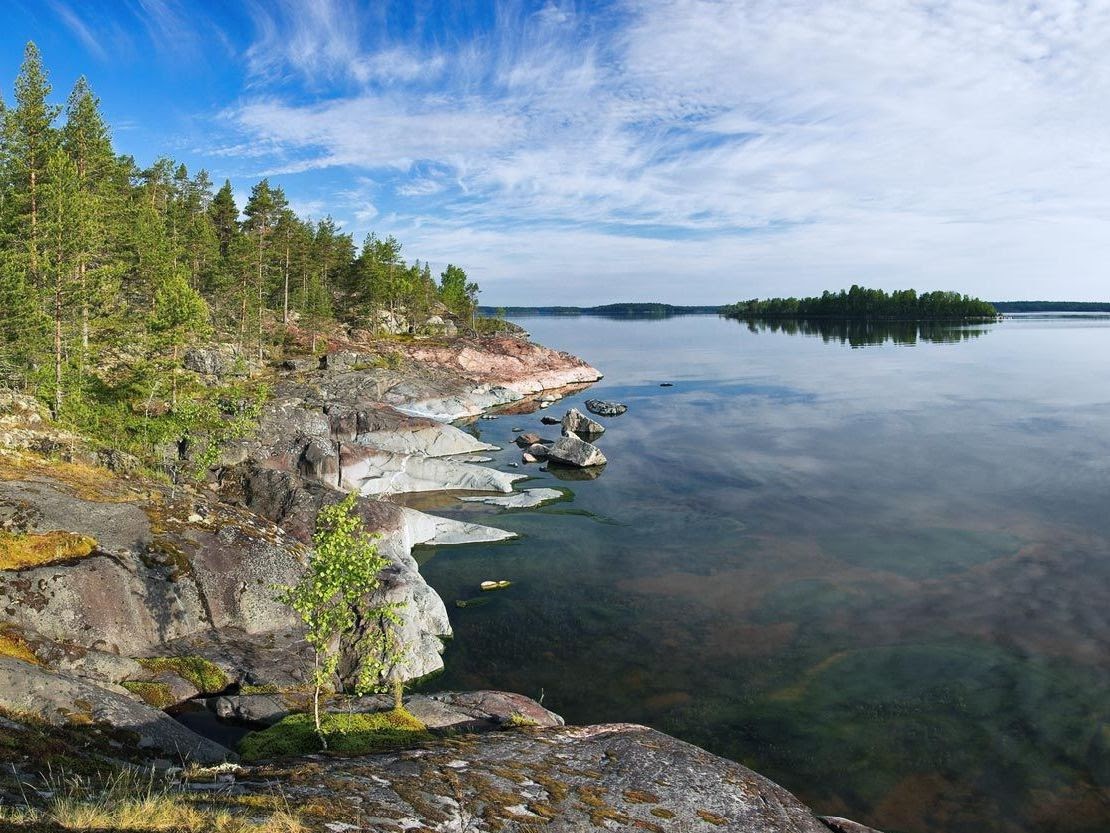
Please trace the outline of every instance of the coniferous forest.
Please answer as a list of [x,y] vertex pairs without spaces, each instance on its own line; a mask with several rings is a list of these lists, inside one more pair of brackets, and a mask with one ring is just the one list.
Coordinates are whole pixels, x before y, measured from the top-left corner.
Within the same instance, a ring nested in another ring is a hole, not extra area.
[[0,99],[0,383],[38,396],[60,423],[145,460],[168,443],[203,437],[214,448],[223,435],[244,430],[267,392],[260,383],[212,386],[182,368],[186,347],[208,341],[234,344],[242,361],[259,363],[278,355],[294,336],[302,349],[317,349],[317,338],[341,322],[376,333],[401,326],[412,333],[437,312],[474,325],[478,288],[458,266],[449,265],[436,280],[427,263],[405,261],[397,239],[369,234],[359,245],[330,218],[297,217],[280,186],[262,178],[240,207],[229,180],[217,186],[207,174],[161,156],[145,168],[131,156],[118,154],[94,92],[83,76],[76,81],[63,105],[56,104],[51,81],[35,44],[28,43],[11,100]]
[[723,314],[735,318],[768,318],[772,317],[870,319],[918,321],[951,320],[980,320],[997,318],[997,311],[990,303],[955,292],[936,291],[919,294],[913,289],[890,292],[853,285],[849,290],[842,290],[836,293],[825,291],[820,297],[755,299],[736,303],[723,308]]

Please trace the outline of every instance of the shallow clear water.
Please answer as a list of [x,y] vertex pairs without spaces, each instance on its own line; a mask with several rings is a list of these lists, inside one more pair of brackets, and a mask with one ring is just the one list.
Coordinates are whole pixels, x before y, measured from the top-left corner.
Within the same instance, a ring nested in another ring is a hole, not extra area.
[[[502,688],[529,694],[573,722],[634,721],[646,723],[754,767],[823,812],[848,816],[889,831],[1110,831],[1110,320],[1029,318],[909,340],[904,330],[884,343],[882,334],[786,332],[701,316],[645,321],[568,318],[521,319],[537,341],[584,356],[607,375],[601,383],[545,412],[474,424],[484,439],[507,446],[492,466],[518,459],[512,426],[557,436],[538,419],[595,396],[629,404],[598,442],[611,461],[596,480],[561,481],[531,465],[532,485],[566,488],[567,500],[537,510],[509,512],[439,496],[421,499],[426,508],[520,532],[517,542],[423,551],[424,575],[447,601],[456,633],[437,687]],[[512,579],[510,590],[482,595],[476,587],[483,579]],[[484,603],[459,609],[453,601],[476,598]]]

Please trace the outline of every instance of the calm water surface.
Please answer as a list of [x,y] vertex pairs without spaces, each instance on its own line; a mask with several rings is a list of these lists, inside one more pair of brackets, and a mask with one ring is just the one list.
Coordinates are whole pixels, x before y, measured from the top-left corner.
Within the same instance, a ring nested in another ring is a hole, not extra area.
[[[517,531],[519,541],[421,552],[424,573],[448,604],[456,634],[439,687],[510,689],[538,698],[572,722],[640,721],[742,762],[785,785],[821,812],[844,815],[889,831],[1108,831],[1110,822],[1110,320],[1017,319],[910,345],[863,333],[771,330],[708,316],[624,322],[585,317],[521,319],[539,342],[582,355],[607,374],[602,382],[564,405],[597,395],[630,405],[598,442],[611,461],[598,479],[563,481],[529,466],[530,484],[565,488],[566,500],[535,511],[510,512],[433,497],[421,504],[442,513]],[[535,413],[475,424],[483,439],[509,446],[512,427],[543,430]],[[510,590],[482,596],[480,580],[512,579]],[[506,447],[495,466],[520,458]],[[460,609],[453,601],[477,598],[485,603]]]

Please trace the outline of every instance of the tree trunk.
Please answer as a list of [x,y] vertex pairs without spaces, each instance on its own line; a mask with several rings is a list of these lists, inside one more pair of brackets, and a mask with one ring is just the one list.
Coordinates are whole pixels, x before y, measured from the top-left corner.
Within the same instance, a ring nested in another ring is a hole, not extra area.
[[290,249],[287,241],[285,252],[284,282],[283,297],[283,325],[288,326],[289,320],[289,283],[290,261]]
[[323,749],[327,750],[327,742],[321,726],[320,713],[320,696],[321,692],[320,673],[320,659],[318,651],[315,655],[315,679],[313,708],[315,728]]
[[53,408],[53,415],[56,420],[59,416],[62,403],[62,306],[61,268],[60,262],[55,276],[54,299],[54,372],[55,386]]

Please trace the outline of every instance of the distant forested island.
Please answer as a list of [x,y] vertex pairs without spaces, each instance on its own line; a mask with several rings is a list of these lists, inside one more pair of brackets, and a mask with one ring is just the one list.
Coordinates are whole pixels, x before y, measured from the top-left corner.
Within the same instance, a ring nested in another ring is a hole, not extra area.
[[824,291],[821,296],[798,298],[793,297],[748,300],[729,305],[721,309],[725,316],[735,318],[830,318],[917,321],[944,320],[983,320],[997,318],[998,312],[991,303],[956,292],[935,291],[919,294],[913,289],[890,292],[853,285],[850,289],[835,292]]
[[997,301],[992,304],[999,313],[1045,312],[1103,312],[1110,313],[1110,302],[1039,301]]
[[489,316],[507,317],[520,316],[595,316],[619,318],[631,317],[642,318],[663,318],[681,315],[716,314],[722,313],[724,308],[720,305],[706,306],[681,306],[659,303],[615,303],[604,305],[586,307],[572,306],[517,306],[497,307],[487,306],[479,307],[479,314]]

